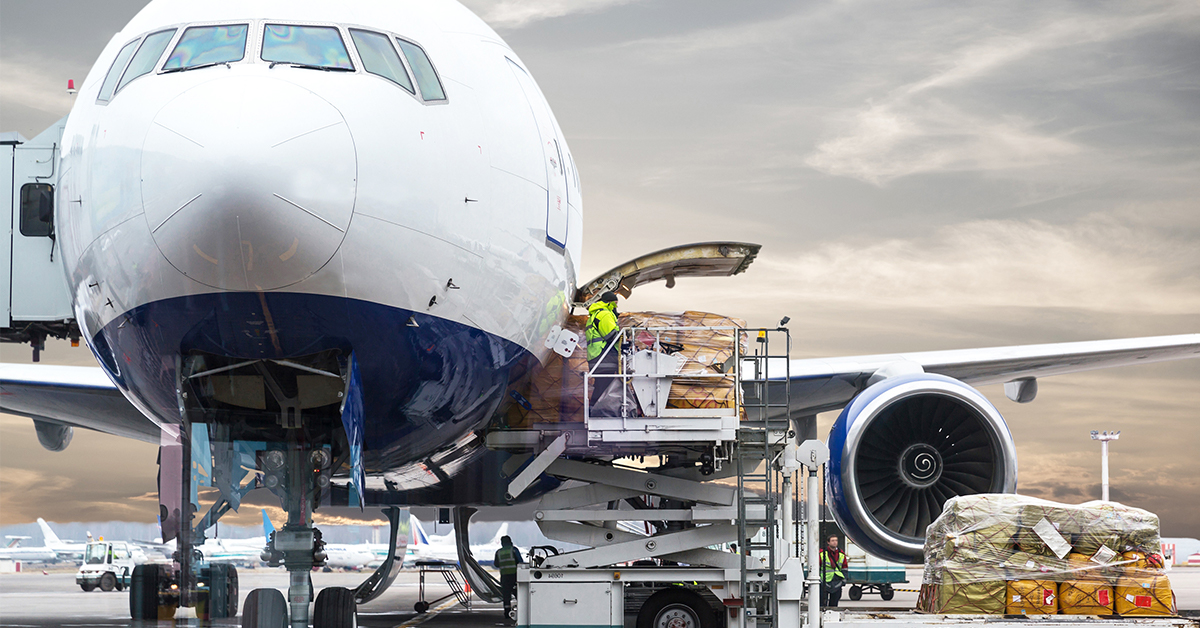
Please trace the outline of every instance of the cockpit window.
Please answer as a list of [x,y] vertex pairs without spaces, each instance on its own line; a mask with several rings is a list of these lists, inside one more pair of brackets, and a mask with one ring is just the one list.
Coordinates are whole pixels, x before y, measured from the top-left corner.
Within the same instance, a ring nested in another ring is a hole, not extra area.
[[350,33],[367,72],[383,77],[396,83],[411,93],[415,94],[414,88],[405,68],[399,56],[386,35],[369,31],[350,29]]
[[119,92],[124,86],[133,80],[152,71],[157,64],[162,54],[174,35],[176,29],[172,29],[152,34],[145,38],[142,44],[130,62],[115,91]]
[[128,43],[120,50],[108,72],[102,85],[98,97],[98,101],[107,101],[111,98],[117,83],[127,63],[135,50],[138,41]]
[[239,61],[244,59],[248,28],[246,24],[191,27],[185,31],[163,67],[165,71],[207,65]]
[[266,61],[322,68],[354,70],[346,47],[337,28],[332,27],[267,24],[265,30],[262,51],[262,59]]
[[427,101],[436,100],[445,100],[446,97],[437,75],[430,61],[424,51],[417,45],[402,39],[396,39],[411,67],[421,92],[422,98]]

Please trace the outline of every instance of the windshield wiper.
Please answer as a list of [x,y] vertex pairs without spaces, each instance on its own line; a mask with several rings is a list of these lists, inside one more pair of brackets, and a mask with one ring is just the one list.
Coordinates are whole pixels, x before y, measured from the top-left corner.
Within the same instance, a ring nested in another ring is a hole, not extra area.
[[227,67],[231,67],[228,62],[212,62],[197,65],[166,69],[161,72],[161,74],[166,74],[211,67],[219,65],[224,65]]
[[353,72],[354,68],[348,68],[332,66],[325,66],[310,64],[290,63],[278,61],[270,64],[269,68],[275,67],[276,65],[285,64],[292,68],[318,70],[330,72]]

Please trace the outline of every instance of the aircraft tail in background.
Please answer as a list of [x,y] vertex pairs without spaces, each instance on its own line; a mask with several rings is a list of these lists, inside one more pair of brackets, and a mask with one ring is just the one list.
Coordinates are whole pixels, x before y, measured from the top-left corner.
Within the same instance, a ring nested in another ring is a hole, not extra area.
[[500,546],[502,537],[506,536],[508,533],[509,522],[504,522],[492,538],[485,546]]
[[39,517],[37,522],[44,536],[44,544],[49,547],[51,547],[62,544],[62,542],[44,519]]
[[412,545],[424,545],[428,546],[430,543],[429,538],[419,520],[414,515],[410,515],[410,524],[412,536]]
[[263,529],[264,537],[269,541],[271,535],[276,529],[271,522],[267,514],[265,509],[262,509]]

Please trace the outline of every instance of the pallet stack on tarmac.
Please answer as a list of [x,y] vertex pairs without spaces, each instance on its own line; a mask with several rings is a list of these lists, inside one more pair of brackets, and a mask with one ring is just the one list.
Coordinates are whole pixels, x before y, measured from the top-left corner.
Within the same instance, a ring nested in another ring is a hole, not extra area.
[[1176,608],[1170,584],[1163,567],[1157,515],[1113,502],[1093,502],[1073,506],[1017,495],[991,494],[956,497],[947,502],[942,515],[928,528],[925,550],[926,566],[917,610],[926,613],[1016,615],[1090,615],[1139,617],[1175,615]]

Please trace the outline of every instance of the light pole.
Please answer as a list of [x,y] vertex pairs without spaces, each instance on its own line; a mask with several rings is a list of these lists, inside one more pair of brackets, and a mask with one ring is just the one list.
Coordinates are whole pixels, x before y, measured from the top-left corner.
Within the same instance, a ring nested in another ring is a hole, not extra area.
[[1120,431],[1111,432],[1107,431],[1102,432],[1094,430],[1090,433],[1092,439],[1100,441],[1102,446],[1102,500],[1106,502],[1109,501],[1109,483],[1108,460],[1108,442],[1119,438]]

